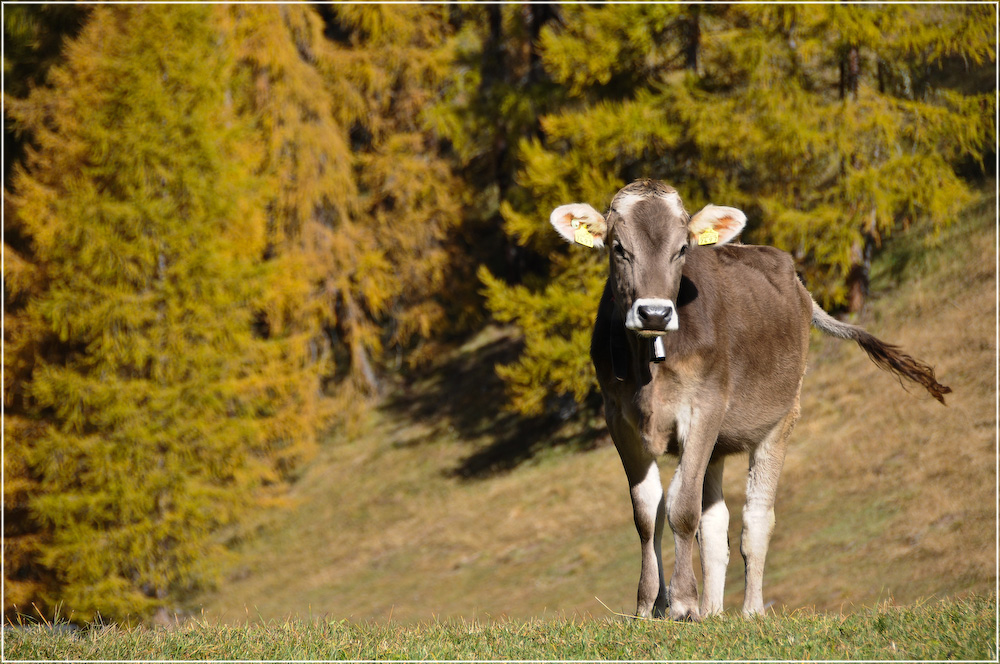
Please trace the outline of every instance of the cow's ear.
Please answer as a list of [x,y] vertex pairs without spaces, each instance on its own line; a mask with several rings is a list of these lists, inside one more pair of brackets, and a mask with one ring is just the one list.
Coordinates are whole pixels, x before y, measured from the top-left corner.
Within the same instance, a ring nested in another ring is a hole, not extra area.
[[607,230],[605,218],[591,206],[583,203],[574,203],[558,207],[550,214],[550,223],[561,236],[568,241],[578,243],[588,247],[603,248]]
[[742,230],[746,223],[746,215],[740,210],[732,207],[712,205],[710,204],[694,215],[690,220],[688,225],[691,243],[695,245],[700,244],[725,244],[734,239]]

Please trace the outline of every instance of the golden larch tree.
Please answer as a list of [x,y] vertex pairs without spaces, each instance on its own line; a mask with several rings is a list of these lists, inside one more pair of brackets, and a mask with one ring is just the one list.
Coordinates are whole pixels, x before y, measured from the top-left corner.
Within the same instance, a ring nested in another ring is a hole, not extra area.
[[18,129],[31,135],[33,146],[11,182],[9,223],[27,240],[29,257],[18,268],[22,305],[8,317],[6,348],[6,471],[17,501],[7,513],[7,526],[22,535],[17,566],[4,569],[44,611],[59,603],[74,620],[144,618],[212,579],[223,551],[218,528],[236,522],[314,448],[314,423],[310,418],[317,378],[301,342],[288,334],[268,334],[261,323],[275,276],[262,258],[268,241],[261,172],[262,148],[233,100],[236,59],[211,6],[97,6],[80,35],[66,46],[65,64],[52,69],[47,83],[8,107]]

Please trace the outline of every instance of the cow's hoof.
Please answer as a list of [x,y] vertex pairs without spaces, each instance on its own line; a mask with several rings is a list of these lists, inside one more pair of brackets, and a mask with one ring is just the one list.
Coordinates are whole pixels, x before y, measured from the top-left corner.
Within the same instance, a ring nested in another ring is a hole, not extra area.
[[671,620],[686,622],[700,622],[700,616],[698,611],[695,607],[688,608],[682,605],[672,604],[669,611],[669,616]]

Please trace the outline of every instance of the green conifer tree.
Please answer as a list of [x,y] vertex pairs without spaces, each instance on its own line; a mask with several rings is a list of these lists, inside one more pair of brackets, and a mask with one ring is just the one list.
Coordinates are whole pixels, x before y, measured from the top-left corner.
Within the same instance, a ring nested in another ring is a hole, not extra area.
[[11,116],[37,145],[13,178],[9,223],[30,240],[32,285],[23,308],[8,318],[6,407],[6,468],[18,483],[31,485],[27,500],[6,518],[30,521],[32,534],[30,562],[4,572],[32,583],[40,606],[59,604],[81,622],[97,614],[112,620],[146,617],[212,578],[223,549],[215,533],[265,498],[260,488],[275,484],[313,445],[312,428],[296,413],[312,396],[302,390],[301,372],[311,370],[287,342],[260,334],[257,307],[264,301],[270,273],[260,260],[267,238],[260,179],[254,172],[262,157],[233,101],[233,46],[221,38],[213,7],[187,6],[97,7],[79,37],[66,46],[66,64],[50,71],[50,87],[36,87],[24,102],[9,101]]
[[[501,206],[505,200],[530,200],[532,192],[523,190],[517,179],[523,139],[540,137],[540,117],[548,110],[558,108],[565,95],[542,68],[539,37],[545,25],[557,20],[569,8],[554,4],[470,5],[452,7],[451,20],[456,26],[451,73],[440,96],[427,115],[429,123],[449,142],[452,156],[465,184],[464,219],[458,235],[460,253],[452,262],[456,283],[476,283],[476,269],[485,264],[491,273],[517,284],[543,263],[532,249],[505,232]],[[466,311],[479,311],[484,305],[479,295],[458,300]]]

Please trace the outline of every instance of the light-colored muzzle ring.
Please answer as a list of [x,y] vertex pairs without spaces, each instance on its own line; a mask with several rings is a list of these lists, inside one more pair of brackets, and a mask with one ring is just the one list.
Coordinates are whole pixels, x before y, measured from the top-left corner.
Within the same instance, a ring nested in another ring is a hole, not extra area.
[[[626,316],[625,327],[635,332],[640,336],[649,337],[662,335],[669,331],[675,331],[679,329],[679,322],[676,309],[672,300],[660,298],[638,298],[633,303]],[[665,309],[668,313],[665,327],[661,330],[648,328],[643,316],[640,312],[641,308]]]

